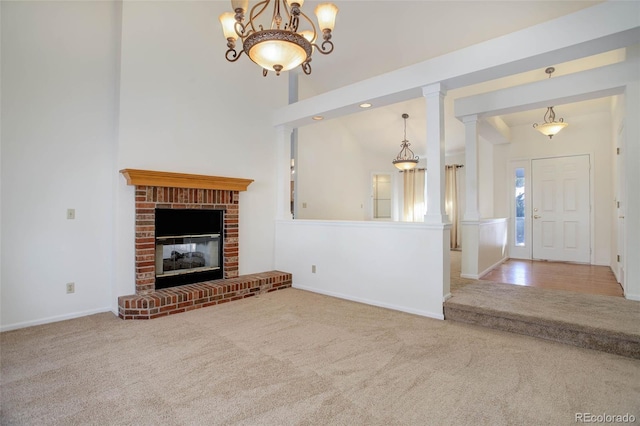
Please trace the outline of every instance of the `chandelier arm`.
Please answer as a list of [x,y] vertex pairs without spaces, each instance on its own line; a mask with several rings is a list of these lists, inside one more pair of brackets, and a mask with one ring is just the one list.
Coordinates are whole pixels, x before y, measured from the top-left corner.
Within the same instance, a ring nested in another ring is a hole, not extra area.
[[403,161],[417,159],[420,157],[415,156],[415,153],[409,148],[410,142],[409,144],[406,140],[401,143],[401,150],[396,158],[396,160]]
[[240,21],[236,21],[234,25],[234,29],[235,29],[237,35],[239,36],[241,40],[243,40],[254,31],[248,28],[248,26],[244,24],[244,23]]
[[325,40],[321,45],[315,44],[313,45],[319,53],[326,55],[330,54],[334,50],[334,46],[332,42],[329,40]]
[[308,60],[304,62],[300,65],[303,71],[306,75],[310,75],[312,71],[312,69],[310,63],[311,59]]
[[555,112],[553,111],[553,107],[548,107],[546,112],[543,118],[545,123],[551,123],[555,121]]
[[230,62],[235,62],[241,57],[244,52],[244,50],[240,50],[239,54],[234,47],[229,47],[225,54],[225,58]]
[[[313,21],[310,17],[300,10],[299,11],[299,15],[302,16],[311,27],[313,30],[314,36],[312,40],[315,40],[317,36],[317,30],[315,25]],[[293,31],[297,32],[298,30],[298,28],[297,28]]]
[[[254,24],[255,19],[261,16],[264,11],[270,4],[271,0],[263,0],[252,7],[249,16],[249,22],[246,24],[251,27],[252,33],[257,31]],[[260,6],[261,8],[257,13],[256,11]]]

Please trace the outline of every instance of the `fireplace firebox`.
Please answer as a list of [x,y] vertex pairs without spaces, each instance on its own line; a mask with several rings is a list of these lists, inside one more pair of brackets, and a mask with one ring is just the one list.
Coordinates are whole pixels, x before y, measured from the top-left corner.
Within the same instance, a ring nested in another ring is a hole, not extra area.
[[155,288],[159,289],[223,278],[223,230],[224,210],[192,209],[168,209],[156,208],[155,215]]

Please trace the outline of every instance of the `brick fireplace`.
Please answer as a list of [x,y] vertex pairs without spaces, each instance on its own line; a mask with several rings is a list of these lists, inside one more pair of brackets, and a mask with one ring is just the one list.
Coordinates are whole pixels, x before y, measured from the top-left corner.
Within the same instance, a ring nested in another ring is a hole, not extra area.
[[136,294],[146,294],[154,291],[156,279],[155,252],[155,215],[156,209],[199,209],[224,210],[223,227],[223,269],[224,279],[238,277],[238,209],[239,191],[206,189],[198,189],[163,187],[147,186],[136,186],[135,195],[136,204],[135,209],[135,252]]
[[[291,274],[275,271],[243,276],[238,276],[239,256],[238,236],[239,230],[239,192],[247,189],[252,180],[244,179],[127,169],[121,171],[129,185],[135,185],[135,295],[118,297],[119,316],[124,319],[149,319],[240,299],[291,286]],[[223,252],[222,257],[223,279],[160,289],[156,289],[156,209],[196,209],[219,210],[223,211]]]

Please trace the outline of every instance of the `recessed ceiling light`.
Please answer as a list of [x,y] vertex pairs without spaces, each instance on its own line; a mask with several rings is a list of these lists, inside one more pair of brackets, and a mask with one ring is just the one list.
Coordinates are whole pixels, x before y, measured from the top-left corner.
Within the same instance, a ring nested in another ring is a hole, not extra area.
[[361,109],[362,108],[368,108],[372,106],[372,104],[370,103],[363,103],[359,105]]
[[324,117],[322,116],[313,116],[312,119],[316,121],[319,121],[324,119]]

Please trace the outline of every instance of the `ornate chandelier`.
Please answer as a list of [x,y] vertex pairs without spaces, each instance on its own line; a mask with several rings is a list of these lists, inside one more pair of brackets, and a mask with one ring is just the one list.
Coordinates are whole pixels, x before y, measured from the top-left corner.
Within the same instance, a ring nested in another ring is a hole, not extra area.
[[416,167],[419,161],[419,157],[415,155],[411,149],[409,148],[410,144],[406,137],[406,121],[409,115],[405,113],[401,115],[404,120],[404,138],[401,144],[401,150],[397,156],[393,161],[393,163],[396,167],[402,171],[412,169]]
[[[263,0],[254,5],[249,12],[248,21],[245,23],[245,15],[248,10],[248,0],[231,0],[233,12],[224,13],[219,17],[228,46],[225,56],[229,62],[236,62],[244,51],[251,60],[263,68],[263,77],[270,71],[275,71],[277,76],[282,71],[287,71],[300,65],[306,75],[311,73],[311,57],[314,50],[324,54],[332,53],[334,46],[331,40],[338,8],[334,4],[324,3],[317,6],[315,12],[318,19],[318,27],[322,32],[323,43],[319,45],[315,44],[318,35],[316,27],[310,18],[300,10],[305,0]],[[270,22],[265,18],[263,23],[259,23],[260,18],[271,3],[273,3],[273,11]],[[242,50],[236,52],[236,42],[239,37],[242,43]]]
[[[534,123],[533,127],[540,132],[551,139],[555,135],[565,128],[569,124],[564,122],[563,118],[560,118],[557,122],[555,121],[556,115],[553,106],[547,108],[547,110],[544,116],[544,123],[540,124]],[[555,67],[549,67],[545,69],[545,73],[551,78],[552,73],[555,71]]]

